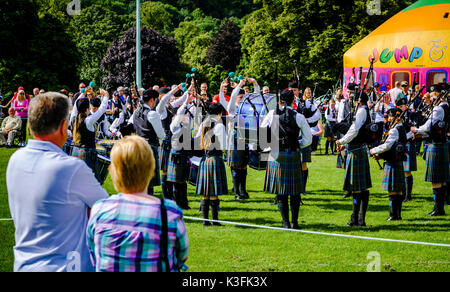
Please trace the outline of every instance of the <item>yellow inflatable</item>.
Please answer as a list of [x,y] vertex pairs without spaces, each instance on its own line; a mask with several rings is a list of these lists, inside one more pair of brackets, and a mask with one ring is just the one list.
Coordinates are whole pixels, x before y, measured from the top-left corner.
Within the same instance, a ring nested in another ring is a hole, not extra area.
[[412,85],[415,72],[420,85],[429,87],[434,84],[448,81],[448,75],[450,71],[450,0],[421,0],[408,7],[387,21],[346,52],[344,56],[344,86],[351,82],[358,83],[359,69],[363,65],[363,72],[367,73],[371,58],[375,58],[374,68],[376,81],[382,86],[381,90],[389,90],[398,81],[407,81]]

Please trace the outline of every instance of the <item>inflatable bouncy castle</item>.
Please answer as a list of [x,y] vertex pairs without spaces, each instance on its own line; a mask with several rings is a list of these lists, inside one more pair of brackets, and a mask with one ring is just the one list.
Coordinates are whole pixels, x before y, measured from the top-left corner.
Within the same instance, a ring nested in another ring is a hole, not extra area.
[[413,75],[417,74],[418,85],[429,87],[434,84],[448,81],[450,70],[450,0],[420,0],[394,16],[346,52],[344,56],[344,93],[349,82],[359,83],[359,72],[361,65],[363,69],[363,81],[370,67],[370,60],[374,58],[374,74],[375,81],[381,84],[381,90],[385,91],[394,87],[397,81],[406,81],[410,84],[414,84]]

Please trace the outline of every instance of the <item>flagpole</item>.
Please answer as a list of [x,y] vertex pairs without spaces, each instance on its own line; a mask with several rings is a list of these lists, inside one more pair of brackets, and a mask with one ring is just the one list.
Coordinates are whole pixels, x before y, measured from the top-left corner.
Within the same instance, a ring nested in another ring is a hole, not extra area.
[[141,60],[141,19],[140,4],[140,0],[136,0],[136,85],[138,88],[142,88],[142,79]]

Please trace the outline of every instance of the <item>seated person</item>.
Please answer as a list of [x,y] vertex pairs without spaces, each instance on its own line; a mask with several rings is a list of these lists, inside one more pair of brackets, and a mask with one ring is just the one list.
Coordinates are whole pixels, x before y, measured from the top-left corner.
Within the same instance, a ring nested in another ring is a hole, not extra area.
[[[15,111],[14,108],[9,108],[8,112],[9,116],[4,119],[1,125],[0,136],[0,147],[4,146],[6,143],[6,147],[10,148],[13,144],[14,139],[18,133],[19,135],[20,133],[22,123],[21,119],[15,115]],[[7,141],[6,139],[7,136]]]

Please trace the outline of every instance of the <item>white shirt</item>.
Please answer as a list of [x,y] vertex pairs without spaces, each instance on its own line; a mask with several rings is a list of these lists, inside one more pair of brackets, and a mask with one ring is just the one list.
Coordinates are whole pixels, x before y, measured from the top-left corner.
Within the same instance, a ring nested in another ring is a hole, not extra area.
[[398,88],[395,88],[391,89],[388,93],[390,96],[390,102],[394,104],[395,104],[398,97],[403,91],[402,89]]
[[365,123],[366,121],[367,115],[365,106],[363,106],[358,108],[358,110],[356,114],[356,119],[355,121],[351,126],[349,130],[345,136],[341,139],[339,141],[341,145],[345,145],[349,143],[354,139],[356,138],[359,132],[359,131]]
[[[173,135],[171,143],[173,149],[177,151],[182,150],[191,150],[191,132],[193,120],[188,112],[188,106],[185,102],[178,110],[176,115],[172,121],[170,125],[170,129]],[[181,134],[183,137],[183,144],[180,143]]]
[[[297,112],[296,113],[296,121],[297,125],[300,129],[299,136],[301,135],[302,139],[298,141],[301,148],[306,148],[312,144],[312,133],[308,123],[303,115]],[[275,110],[271,110],[268,114],[264,119],[261,125],[261,128],[269,128],[269,126],[272,130],[278,130],[279,135],[279,118],[275,119]],[[293,110],[290,106],[288,108]]]
[[95,178],[90,168],[80,159],[68,156],[62,150],[52,143],[34,140],[30,140],[27,146],[14,153],[9,162],[6,175],[6,179],[11,213],[15,226],[14,271],[32,272],[43,272],[66,271],[73,268],[77,271],[94,271],[90,259],[86,237],[86,229],[88,221],[87,212],[98,200],[106,199],[108,195]]
[[[384,153],[392,149],[393,145],[398,141],[399,137],[399,133],[397,129],[397,127],[395,127],[389,131],[388,137],[384,143],[379,146],[372,149],[371,151],[373,155]],[[397,125],[399,126],[403,125],[401,124]]]
[[[168,104],[169,100],[174,96],[172,94],[168,93],[161,99],[156,109],[161,118],[161,120],[163,120],[167,118],[167,112]],[[170,104],[173,108],[177,108],[184,103],[188,96],[189,91],[186,91],[181,98],[178,99],[174,101],[170,102]]]
[[442,106],[447,104],[447,102],[441,102],[440,106],[435,106],[432,113],[431,117],[429,118],[425,124],[418,129],[417,130],[418,133],[423,135],[427,135],[429,134],[431,130],[431,126],[434,125],[439,122],[444,121],[445,116],[445,112]]
[[[322,116],[321,113],[311,101],[312,100],[305,100],[305,107],[308,108],[313,112],[315,111],[314,115],[311,117],[306,119],[307,122],[312,124],[320,120]],[[298,104],[300,99],[296,98],[295,101],[296,104]]]
[[336,122],[337,120],[337,110],[336,105],[334,109],[330,107],[326,110],[326,120],[329,122]]
[[[164,129],[163,129],[161,116],[158,113],[158,112],[150,110],[147,116],[147,118],[148,122],[152,125],[158,138],[160,139],[164,139],[165,135]],[[148,105],[144,104],[143,107],[150,109],[150,108]]]
[[[103,97],[101,105],[97,111],[97,112],[90,115],[85,119],[86,126],[89,131],[91,132],[95,132],[95,130],[94,126],[97,122],[103,115],[105,113],[108,106],[109,99],[107,96]],[[76,106],[74,106],[71,114],[70,121],[70,125],[71,125],[78,114],[78,110]],[[81,94],[77,100],[84,98],[84,94]]]
[[[213,133],[216,137],[216,144],[217,142],[220,144],[215,146],[219,146],[214,150],[226,150],[227,142],[227,136],[226,129],[221,120],[219,121],[216,119],[212,118],[211,121],[215,123],[215,127],[213,129]],[[204,126],[206,122],[210,121],[210,119],[205,119],[200,126],[195,137],[197,139],[198,139],[202,136],[203,126]]]

